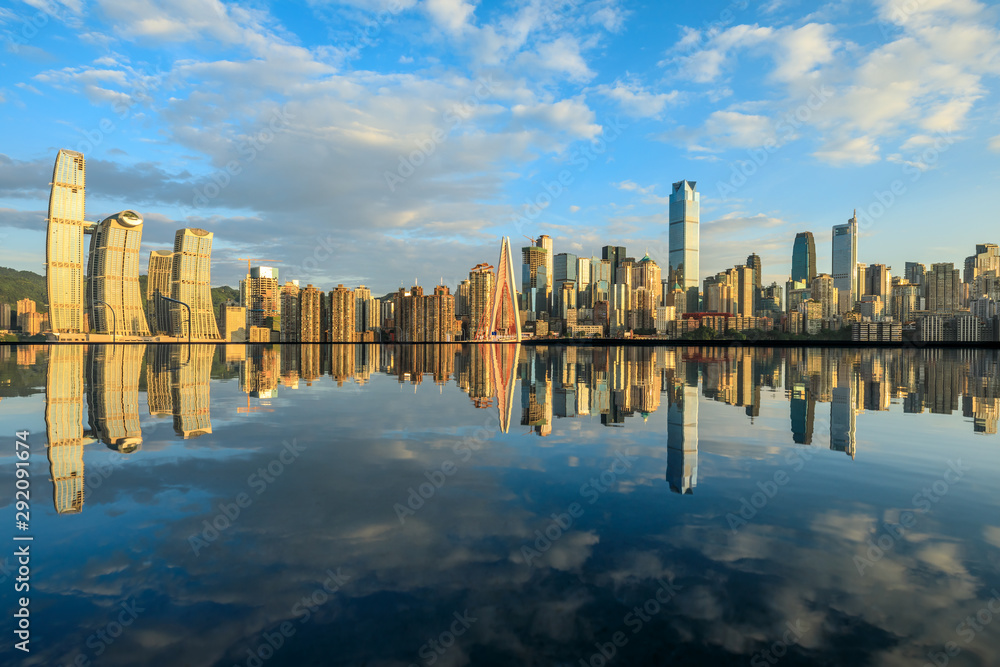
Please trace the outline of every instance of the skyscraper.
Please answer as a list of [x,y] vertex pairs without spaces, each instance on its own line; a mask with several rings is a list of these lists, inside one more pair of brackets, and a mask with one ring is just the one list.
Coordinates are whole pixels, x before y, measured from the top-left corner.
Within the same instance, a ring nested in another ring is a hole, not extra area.
[[625,259],[627,253],[625,247],[609,246],[602,247],[602,259],[610,262],[609,285],[613,284],[617,275],[619,263]]
[[211,294],[210,280],[211,254],[213,234],[205,230],[192,228],[177,230],[175,237],[172,278],[172,297],[187,304],[190,308],[191,321],[189,329],[187,309],[180,306],[173,308],[173,327],[175,336],[189,336],[199,339],[219,339]]
[[686,312],[699,312],[699,286],[700,282],[699,247],[700,195],[695,189],[696,183],[685,180],[673,184],[669,207],[669,257],[668,276],[672,289],[679,288],[686,293]]
[[89,225],[85,220],[85,162],[83,154],[74,151],[59,150],[54,166],[48,210],[46,245],[46,272],[50,327],[54,333],[82,333],[84,326],[83,300],[84,264],[83,233]]
[[537,315],[548,312],[549,297],[548,292],[550,281],[548,277],[548,267],[549,261],[548,250],[537,246],[522,247],[522,297],[520,309],[528,311],[528,320],[535,320]]
[[153,335],[172,335],[173,331],[171,320],[172,307],[170,303],[159,298],[159,295],[171,297],[171,279],[173,267],[173,253],[161,251],[152,251],[149,258],[147,277],[147,288],[146,299],[148,326]]
[[932,311],[953,311],[961,307],[960,296],[961,282],[959,270],[955,269],[953,263],[934,263],[930,268],[925,277],[926,282],[927,310]]
[[551,309],[552,301],[554,273],[554,249],[553,240],[547,235],[540,235],[537,240],[536,245],[546,250],[546,302],[545,309],[547,313]]
[[859,299],[860,295],[857,279],[857,221],[856,214],[845,224],[832,226],[832,273],[834,280],[834,285],[841,294],[849,292],[851,307]]
[[761,258],[754,253],[749,255],[746,262],[746,266],[752,268],[754,272],[753,284],[755,291],[759,292],[762,287],[761,279],[762,267]]
[[301,341],[299,291],[297,281],[288,281],[281,289],[280,295],[282,316],[280,323],[280,342],[297,342]]
[[488,311],[495,280],[495,275],[490,265],[486,263],[481,263],[471,269],[469,276],[470,290],[469,298],[470,302],[470,311],[469,332],[474,335],[484,314]]
[[817,275],[815,241],[811,231],[797,233],[793,245],[791,278],[793,282],[804,281],[807,288],[811,285],[811,281]]
[[45,416],[48,445],[47,450],[53,487],[53,499],[57,513],[77,513],[82,511],[84,500],[83,421],[84,387],[83,358],[84,345],[53,345],[49,354],[45,398]]
[[148,336],[150,332],[142,304],[139,286],[139,253],[144,219],[135,211],[125,210],[110,216],[96,226],[92,233],[86,281],[86,304],[91,316],[91,328],[98,333],[115,333],[119,335]]

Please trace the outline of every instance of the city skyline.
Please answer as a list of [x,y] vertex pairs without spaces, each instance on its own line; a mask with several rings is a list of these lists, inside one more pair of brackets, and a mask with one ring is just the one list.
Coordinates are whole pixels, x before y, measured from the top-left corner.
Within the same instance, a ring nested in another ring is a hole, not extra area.
[[[54,5],[48,13],[20,3],[2,17],[11,56],[1,98],[8,125],[17,128],[0,163],[0,234],[7,234],[4,264],[40,272],[50,154],[63,146],[89,155],[91,208],[100,220],[127,207],[140,211],[145,220],[149,248],[169,252],[176,227],[204,228],[227,240],[217,246],[216,282],[233,286],[243,274],[238,256],[276,256],[316,285],[364,284],[382,295],[417,276],[455,286],[467,273],[466,256],[492,258],[495,238],[549,235],[556,247],[580,256],[611,241],[627,247],[651,246],[649,254],[666,267],[669,186],[681,175],[702,185],[700,281],[753,252],[762,257],[764,283],[782,282],[791,271],[786,239],[805,229],[816,233],[817,272],[832,272],[828,228],[858,209],[860,263],[958,262],[989,228],[1000,138],[995,56],[984,46],[997,41],[997,9],[971,1],[961,8],[920,2],[902,12],[889,2],[826,8],[816,14],[786,3],[721,2],[695,6],[636,8],[608,0],[596,14],[575,3],[547,7],[463,3],[456,14],[444,5],[356,1],[304,10],[249,10],[234,2],[206,12],[195,6],[169,11],[152,2],[140,12],[108,4],[104,12],[71,3]],[[919,239],[933,235],[939,219],[962,219],[932,257]],[[381,254],[400,259],[386,268],[370,259]],[[221,94],[232,103],[224,112],[210,100]],[[420,109],[400,119],[391,108]],[[279,227],[285,236],[277,249],[271,239]],[[126,37],[89,40],[79,34]]]

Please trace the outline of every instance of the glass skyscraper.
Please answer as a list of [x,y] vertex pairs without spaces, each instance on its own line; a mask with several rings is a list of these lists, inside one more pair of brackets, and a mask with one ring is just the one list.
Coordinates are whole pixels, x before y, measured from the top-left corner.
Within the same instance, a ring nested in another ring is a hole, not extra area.
[[797,232],[793,245],[791,279],[795,282],[805,281],[806,288],[810,286],[812,279],[817,275],[816,264],[816,254],[814,237],[812,232]]
[[669,257],[668,278],[671,289],[681,288],[687,295],[686,312],[699,312],[699,246],[700,194],[695,190],[696,183],[684,180],[673,184],[669,207]]
[[834,280],[834,285],[841,294],[850,293],[851,297],[850,303],[851,307],[859,298],[857,263],[857,221],[856,214],[845,224],[832,226],[832,273]]

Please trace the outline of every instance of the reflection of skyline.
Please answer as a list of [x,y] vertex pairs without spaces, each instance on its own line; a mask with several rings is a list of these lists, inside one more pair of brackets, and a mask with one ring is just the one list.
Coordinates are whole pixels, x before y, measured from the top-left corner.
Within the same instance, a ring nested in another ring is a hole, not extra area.
[[477,408],[498,407],[502,432],[509,432],[515,381],[521,380],[521,424],[543,438],[557,432],[559,419],[596,419],[606,427],[626,427],[632,417],[648,420],[667,401],[667,481],[676,493],[692,493],[698,482],[698,402],[705,399],[735,407],[750,421],[760,415],[762,388],[773,394],[785,388],[792,442],[801,445],[819,444],[827,436],[825,423],[817,430],[818,403],[830,403],[829,448],[857,457],[859,419],[865,412],[890,410],[893,403],[905,414],[961,412],[976,433],[996,435],[1000,406],[1000,365],[995,354],[983,351],[804,348],[774,349],[727,347],[693,348],[479,345],[446,344],[411,346],[282,344],[239,347],[206,345],[24,346],[16,350],[17,363],[24,365],[33,354],[48,351],[46,418],[55,507],[59,513],[81,512],[84,498],[84,448],[91,435],[118,452],[141,450],[140,395],[143,383],[150,417],[172,417],[174,432],[183,439],[212,433],[210,389],[216,352],[220,367],[236,373],[248,404],[238,412],[269,411],[280,386],[306,391],[327,376],[338,388],[349,382],[364,386],[376,373],[392,377],[417,389],[427,375],[442,389],[452,379]]

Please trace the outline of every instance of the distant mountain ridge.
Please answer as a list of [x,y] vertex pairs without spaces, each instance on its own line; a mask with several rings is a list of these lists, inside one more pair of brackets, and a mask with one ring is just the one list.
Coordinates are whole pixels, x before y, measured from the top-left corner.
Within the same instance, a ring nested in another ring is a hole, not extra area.
[[[31,271],[20,271],[5,267],[0,267],[0,303],[8,303],[13,310],[17,301],[26,298],[34,300],[38,311],[44,313],[47,303],[47,294],[45,277]],[[239,300],[239,290],[228,286],[212,287],[213,311],[218,313],[218,305],[229,299]],[[145,294],[148,277],[144,274],[139,276],[140,284],[140,296],[145,306]]]

